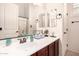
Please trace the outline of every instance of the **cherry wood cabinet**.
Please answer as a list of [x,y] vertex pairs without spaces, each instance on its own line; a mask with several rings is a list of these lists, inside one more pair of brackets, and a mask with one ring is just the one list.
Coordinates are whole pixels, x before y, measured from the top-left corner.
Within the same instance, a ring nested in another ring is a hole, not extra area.
[[31,55],[32,56],[59,56],[59,39],[54,42],[50,44],[42,49]]
[[54,42],[55,52],[55,56],[58,56],[59,54],[59,40],[58,40]]
[[46,47],[42,49],[37,52],[37,55],[40,56],[48,56],[48,47]]
[[54,42],[48,46],[49,54],[49,56],[55,56],[55,43]]
[[37,53],[35,53],[30,56],[37,56]]
[[56,41],[52,43],[48,46],[49,48],[49,56],[58,56],[59,54],[59,40],[56,40]]

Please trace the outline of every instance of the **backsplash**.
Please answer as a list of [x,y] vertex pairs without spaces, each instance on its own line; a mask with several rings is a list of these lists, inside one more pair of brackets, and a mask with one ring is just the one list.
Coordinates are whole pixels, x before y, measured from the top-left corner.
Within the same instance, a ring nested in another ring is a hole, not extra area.
[[2,40],[0,40],[0,47],[5,47],[9,46],[13,44],[14,44],[18,43],[16,44],[26,43],[33,42],[33,37],[29,35],[29,36],[22,37],[10,38],[6,38]]

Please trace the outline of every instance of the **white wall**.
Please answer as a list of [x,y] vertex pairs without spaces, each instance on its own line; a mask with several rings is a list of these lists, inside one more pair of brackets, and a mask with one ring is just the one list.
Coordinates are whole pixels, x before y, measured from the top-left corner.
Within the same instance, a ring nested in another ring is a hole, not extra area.
[[64,12],[63,25],[63,52],[62,52],[64,56],[67,50],[68,38],[68,20],[67,16],[68,18],[67,13],[67,4],[64,4]]

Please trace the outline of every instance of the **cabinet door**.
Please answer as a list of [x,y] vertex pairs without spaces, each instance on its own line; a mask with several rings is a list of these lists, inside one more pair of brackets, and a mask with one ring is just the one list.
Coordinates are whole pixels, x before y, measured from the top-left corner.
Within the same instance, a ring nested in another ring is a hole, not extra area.
[[42,49],[37,52],[37,55],[40,56],[48,56],[48,47],[46,47]]
[[54,56],[55,54],[55,44],[53,43],[49,45],[49,56]]
[[58,56],[59,54],[59,40],[55,41],[55,56]]

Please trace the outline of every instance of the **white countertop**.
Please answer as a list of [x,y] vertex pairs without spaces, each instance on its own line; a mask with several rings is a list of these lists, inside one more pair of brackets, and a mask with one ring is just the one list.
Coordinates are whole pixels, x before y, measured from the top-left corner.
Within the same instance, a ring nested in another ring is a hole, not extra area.
[[46,37],[42,39],[37,39],[39,40],[35,39],[34,38],[34,42],[32,42],[26,43],[28,42],[21,44],[17,43],[17,42],[10,45],[11,46],[4,47],[0,47],[0,57],[1,55],[5,56],[9,55],[16,56],[29,56],[43,48],[52,43],[58,39],[60,38],[56,37],[58,38]]

